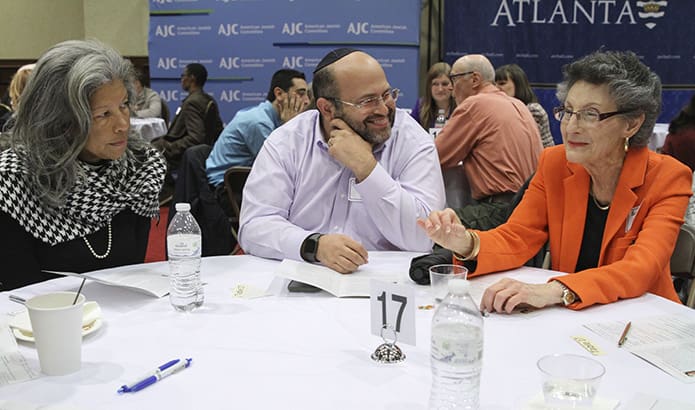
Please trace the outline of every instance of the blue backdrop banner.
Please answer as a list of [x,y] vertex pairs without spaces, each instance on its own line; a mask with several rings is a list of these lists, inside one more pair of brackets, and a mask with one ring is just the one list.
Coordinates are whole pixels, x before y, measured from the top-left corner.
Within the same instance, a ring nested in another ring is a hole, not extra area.
[[[587,0],[502,0],[468,1],[446,1],[445,9],[444,52],[445,60],[451,63],[464,54],[485,54],[495,66],[511,63],[519,64],[526,72],[531,82],[541,88],[536,90],[541,103],[549,112],[557,103],[552,87],[562,79],[562,66],[596,50],[632,50],[653,70],[659,75],[665,87],[663,95],[664,107],[658,122],[669,122],[688,101],[695,87],[695,78],[692,67],[695,62],[695,25],[691,20],[695,10],[693,1]],[[551,118],[554,138],[559,142],[560,136],[557,126]]]
[[150,0],[149,60],[152,86],[169,104],[173,114],[186,94],[181,90],[179,77],[186,65],[194,62],[206,65],[209,77],[204,89],[214,96],[220,106],[223,121],[228,122],[240,108],[257,104],[265,99],[272,74],[280,68],[291,68],[304,72],[309,83],[312,78],[311,73],[323,56],[334,48],[348,46],[364,50],[380,61],[392,86],[403,89],[398,105],[406,107],[414,105],[417,95],[419,24],[420,0],[393,0],[368,2],[359,0],[345,0],[338,2],[314,0]]
[[602,47],[612,50],[633,50],[668,84],[695,84],[691,67],[695,60],[695,25],[691,22],[694,10],[692,1],[582,0],[489,0],[485,1],[446,1],[445,42],[445,53],[447,61],[451,62],[462,55],[470,53],[482,53],[487,55],[495,66],[508,63],[516,63],[523,67],[533,82],[556,83],[561,77],[561,66]]

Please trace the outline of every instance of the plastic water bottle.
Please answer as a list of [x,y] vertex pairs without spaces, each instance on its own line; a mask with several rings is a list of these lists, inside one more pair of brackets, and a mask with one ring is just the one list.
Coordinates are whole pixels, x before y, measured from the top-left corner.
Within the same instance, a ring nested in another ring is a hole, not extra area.
[[432,385],[429,406],[430,410],[459,409],[480,409],[479,396],[483,349],[483,320],[478,308],[473,301],[469,293],[469,284],[467,280],[455,279],[448,282],[449,293],[437,308],[433,316],[431,338],[431,353]]
[[443,109],[439,109],[434,124],[434,128],[439,129],[443,128],[446,122],[446,117],[445,110]]
[[190,211],[190,203],[176,203],[176,212],[167,231],[167,247],[170,272],[170,303],[178,311],[190,311],[202,305],[204,300],[204,292],[201,281],[200,273],[201,251],[202,240],[200,228]]

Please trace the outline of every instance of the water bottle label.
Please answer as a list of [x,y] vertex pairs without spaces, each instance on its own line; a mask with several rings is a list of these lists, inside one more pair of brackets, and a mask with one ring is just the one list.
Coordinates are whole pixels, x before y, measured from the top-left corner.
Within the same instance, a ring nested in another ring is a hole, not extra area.
[[178,234],[176,235],[170,235],[167,239],[167,249],[169,257],[182,257],[201,256],[201,236],[193,234]]

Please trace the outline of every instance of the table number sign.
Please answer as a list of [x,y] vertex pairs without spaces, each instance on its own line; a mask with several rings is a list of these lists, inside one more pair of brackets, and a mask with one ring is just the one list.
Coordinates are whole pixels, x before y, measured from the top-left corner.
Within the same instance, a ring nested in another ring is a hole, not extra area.
[[382,336],[382,329],[387,328],[396,333],[397,341],[407,344],[415,346],[416,342],[415,323],[415,316],[416,306],[414,289],[408,286],[384,282],[376,280],[370,280],[370,301],[371,333],[380,337]]

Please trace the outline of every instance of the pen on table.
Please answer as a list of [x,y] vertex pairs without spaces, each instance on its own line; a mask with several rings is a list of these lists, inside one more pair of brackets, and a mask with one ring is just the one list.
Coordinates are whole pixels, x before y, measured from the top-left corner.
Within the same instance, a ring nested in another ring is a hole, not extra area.
[[627,340],[627,336],[629,331],[631,327],[631,322],[628,322],[625,327],[619,339],[618,343],[618,347],[622,347],[622,346],[625,342]]
[[133,393],[143,389],[156,382],[190,366],[192,359],[188,358],[186,359],[174,359],[159,367],[149,374],[145,375],[139,380],[129,385],[123,385],[118,391],[118,393]]
[[9,300],[17,303],[24,304],[26,303],[26,299],[16,295],[10,294],[9,296]]

